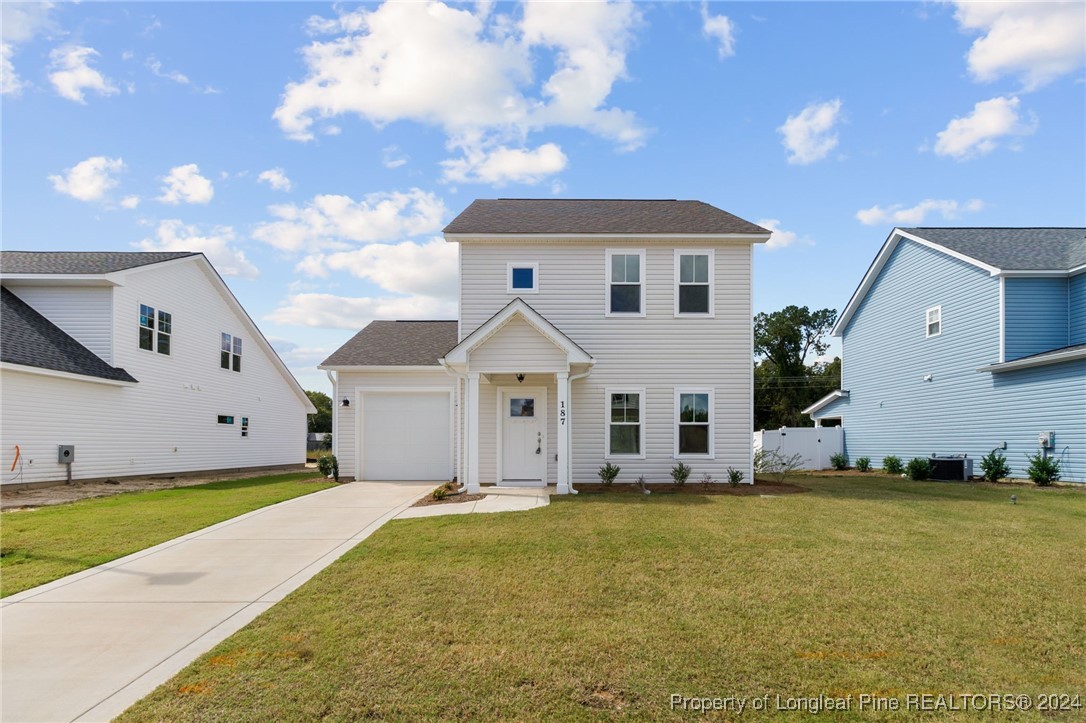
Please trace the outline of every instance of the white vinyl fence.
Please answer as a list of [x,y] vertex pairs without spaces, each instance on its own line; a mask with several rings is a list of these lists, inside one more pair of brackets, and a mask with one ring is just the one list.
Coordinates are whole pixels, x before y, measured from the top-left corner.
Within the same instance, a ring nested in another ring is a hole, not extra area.
[[786,457],[799,453],[803,458],[802,470],[819,470],[831,468],[830,457],[843,451],[844,429],[840,427],[785,428],[777,430],[762,430],[754,433],[754,450],[777,450]]

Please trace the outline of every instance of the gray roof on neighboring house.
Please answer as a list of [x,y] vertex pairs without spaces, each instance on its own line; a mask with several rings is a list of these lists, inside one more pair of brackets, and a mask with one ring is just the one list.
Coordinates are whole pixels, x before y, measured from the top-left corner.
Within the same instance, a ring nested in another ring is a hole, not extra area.
[[0,361],[9,363],[118,381],[133,382],[138,381],[123,369],[111,366],[27,304],[15,294],[5,287],[0,290]]
[[440,359],[457,344],[458,321],[373,321],[321,363],[321,367],[352,366],[437,366]]
[[478,199],[473,202],[443,230],[448,234],[602,234],[692,234],[751,234],[768,235],[770,231],[701,201],[683,200],[571,199]]
[[1086,228],[948,228],[916,227],[901,230],[962,254],[1001,270],[1068,270],[1086,264]]
[[23,251],[1,251],[0,256],[0,273],[9,274],[78,274],[83,275],[106,274],[137,267],[198,255],[196,252],[45,252]]

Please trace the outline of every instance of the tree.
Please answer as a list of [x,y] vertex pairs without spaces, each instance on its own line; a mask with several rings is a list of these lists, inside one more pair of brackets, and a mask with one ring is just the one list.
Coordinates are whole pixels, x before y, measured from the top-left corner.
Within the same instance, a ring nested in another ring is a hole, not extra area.
[[308,432],[313,433],[332,432],[332,399],[326,394],[319,391],[307,391],[305,392],[311,403],[317,408],[317,413],[308,415]]
[[840,359],[825,363],[808,364],[808,357],[817,357],[825,353],[829,345],[826,337],[836,320],[837,312],[832,309],[811,310],[807,307],[798,307],[793,305],[771,314],[759,313],[754,320],[754,351],[759,359],[755,366],[755,429],[785,426],[809,426],[812,422],[800,412],[819,398],[840,386]]

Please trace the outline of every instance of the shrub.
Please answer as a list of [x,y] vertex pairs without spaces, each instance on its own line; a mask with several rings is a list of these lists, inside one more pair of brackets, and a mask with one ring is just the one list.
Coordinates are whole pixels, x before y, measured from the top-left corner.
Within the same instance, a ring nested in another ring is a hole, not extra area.
[[869,457],[861,457],[856,460],[856,469],[861,472],[865,473],[870,471],[871,465],[871,461]]
[[709,472],[705,472],[702,477],[700,481],[704,489],[709,490],[712,485],[716,483],[716,481]]
[[739,485],[742,481],[744,477],[744,473],[729,466],[727,470],[729,484],[734,487]]
[[785,477],[801,467],[804,459],[801,454],[795,454],[788,456],[783,455],[779,450],[763,450],[758,451],[755,455],[755,471],[769,475],[778,484],[782,483]]
[[1009,477],[1010,473],[1010,469],[1005,456],[1001,453],[994,450],[982,458],[980,465],[985,480],[991,482],[996,482],[1001,479]]
[[1056,458],[1044,456],[1039,453],[1026,457],[1030,463],[1026,471],[1028,476],[1033,482],[1039,486],[1048,486],[1060,479],[1060,463]]
[[905,471],[909,479],[920,481],[928,479],[931,473],[931,464],[930,460],[926,458],[916,457],[909,461],[906,466]]
[[681,461],[672,468],[670,473],[675,485],[681,487],[686,483],[692,471],[690,467]]
[[333,438],[331,433],[325,433],[322,438],[320,443],[321,449],[330,450],[332,447]]
[[332,477],[339,483],[339,470],[338,461],[335,455],[325,455],[317,458],[317,466],[320,473],[326,477]]
[[842,471],[848,469],[848,457],[843,453],[839,453],[832,455],[830,459],[831,465],[835,470]]
[[882,462],[883,469],[886,473],[893,474],[898,474],[902,473],[904,469],[902,461],[898,456],[885,456]]
[[449,491],[447,485],[443,484],[432,491],[431,495],[433,499],[438,501],[446,499],[449,495]]
[[598,470],[598,475],[605,486],[610,486],[617,477],[621,470],[621,468],[610,463],[607,463]]

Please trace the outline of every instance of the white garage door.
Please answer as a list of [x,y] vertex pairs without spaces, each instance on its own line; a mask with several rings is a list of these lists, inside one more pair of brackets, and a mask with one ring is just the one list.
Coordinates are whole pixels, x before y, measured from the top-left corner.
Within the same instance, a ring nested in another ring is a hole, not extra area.
[[446,481],[452,478],[451,427],[450,395],[446,392],[365,392],[363,397],[362,446],[362,479],[375,481],[420,480]]

